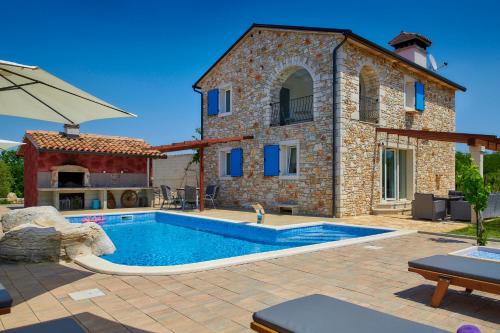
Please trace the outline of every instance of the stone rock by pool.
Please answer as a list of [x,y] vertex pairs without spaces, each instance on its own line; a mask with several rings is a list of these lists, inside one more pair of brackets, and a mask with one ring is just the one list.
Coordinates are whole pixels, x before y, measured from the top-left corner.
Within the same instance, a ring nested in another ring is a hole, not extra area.
[[53,261],[72,259],[80,255],[94,254],[98,256],[113,253],[116,249],[113,243],[99,225],[91,222],[77,225],[69,223],[54,207],[33,207],[24,209],[14,210],[6,214],[1,218],[0,239],[0,258],[5,260],[34,262]]

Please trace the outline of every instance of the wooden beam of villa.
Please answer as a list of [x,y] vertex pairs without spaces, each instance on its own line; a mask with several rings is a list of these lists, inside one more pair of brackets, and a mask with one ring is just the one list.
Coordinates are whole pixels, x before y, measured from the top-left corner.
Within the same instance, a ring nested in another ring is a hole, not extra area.
[[216,144],[233,142],[237,142],[251,139],[255,138],[251,135],[247,136],[242,136],[234,137],[220,138],[197,140],[187,141],[158,146],[151,148],[157,150],[163,153],[176,151],[187,150],[202,148],[210,146]]
[[494,135],[490,135],[466,133],[446,132],[419,130],[413,130],[389,128],[378,128],[375,130],[379,133],[393,134],[401,136],[405,136],[419,139],[459,143],[463,143],[472,146],[484,146],[487,150],[500,151],[500,139]]

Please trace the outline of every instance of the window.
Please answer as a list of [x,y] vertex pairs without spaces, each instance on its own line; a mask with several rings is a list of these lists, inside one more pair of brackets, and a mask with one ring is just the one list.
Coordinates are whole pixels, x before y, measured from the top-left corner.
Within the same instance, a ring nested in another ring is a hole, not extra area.
[[243,177],[243,149],[239,147],[237,148],[224,148],[219,151],[219,174],[221,178],[239,177]]
[[232,149],[228,148],[226,149],[222,149],[219,154],[220,178],[224,178],[231,177],[231,150]]
[[299,143],[296,139],[291,141],[280,142],[280,178],[287,179],[293,179],[298,178],[299,174]]
[[405,79],[404,92],[404,105],[406,109],[411,110],[415,110],[415,80],[411,78],[407,78]]
[[232,108],[232,95],[231,88],[229,87],[223,87],[225,88],[220,88],[219,97],[219,115],[224,115],[231,114]]
[[424,84],[410,77],[406,77],[404,87],[404,106],[406,110],[411,111],[415,111],[415,110],[423,112],[425,108],[425,89]]

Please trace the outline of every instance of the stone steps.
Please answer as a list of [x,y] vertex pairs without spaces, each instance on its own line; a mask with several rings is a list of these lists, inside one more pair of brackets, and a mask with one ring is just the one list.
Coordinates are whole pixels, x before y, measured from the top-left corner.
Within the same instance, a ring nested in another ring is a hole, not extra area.
[[372,210],[372,215],[411,215],[412,203],[411,201],[398,201],[396,202],[384,202],[376,205]]

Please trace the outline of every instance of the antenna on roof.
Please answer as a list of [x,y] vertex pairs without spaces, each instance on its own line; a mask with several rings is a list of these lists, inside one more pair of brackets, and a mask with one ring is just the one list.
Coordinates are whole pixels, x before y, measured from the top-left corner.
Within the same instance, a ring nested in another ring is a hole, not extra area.
[[445,67],[449,64],[447,62],[443,62],[443,64],[439,66],[438,66],[436,61],[433,55],[431,54],[429,54],[429,59],[431,67],[431,69],[435,72],[436,72],[441,68]]

